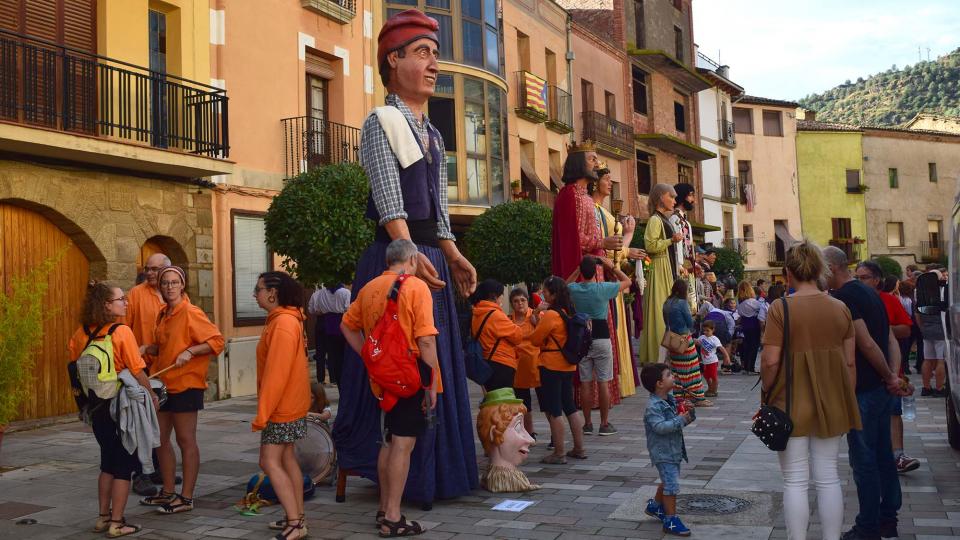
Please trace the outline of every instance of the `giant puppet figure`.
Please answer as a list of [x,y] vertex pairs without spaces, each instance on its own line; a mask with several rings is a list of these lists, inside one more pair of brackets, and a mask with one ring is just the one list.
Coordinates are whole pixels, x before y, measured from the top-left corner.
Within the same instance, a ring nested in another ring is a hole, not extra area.
[[[414,447],[404,497],[429,507],[435,499],[451,498],[467,494],[479,485],[472,420],[454,298],[454,286],[463,297],[472,293],[476,285],[476,271],[458,249],[449,224],[444,140],[426,116],[427,102],[433,94],[438,73],[438,22],[413,8],[394,15],[386,21],[378,37],[377,57],[380,75],[388,93],[383,107],[374,108],[363,124],[359,158],[372,188],[365,215],[377,224],[375,239],[359,258],[353,289],[353,300],[366,283],[386,271],[385,252],[391,239],[410,238],[419,248],[417,275],[431,287],[441,376],[434,419]],[[341,467],[376,481],[378,442],[381,438],[380,409],[368,386],[368,378],[361,358],[351,350],[346,352],[342,369],[339,410],[333,432]]]
[[490,461],[489,467],[481,479],[482,486],[492,492],[524,492],[539,489],[539,485],[531,484],[523,472],[517,469],[526,459],[534,440],[523,426],[523,417],[527,410],[521,399],[516,398],[513,388],[500,388],[486,393],[477,416],[477,435]]

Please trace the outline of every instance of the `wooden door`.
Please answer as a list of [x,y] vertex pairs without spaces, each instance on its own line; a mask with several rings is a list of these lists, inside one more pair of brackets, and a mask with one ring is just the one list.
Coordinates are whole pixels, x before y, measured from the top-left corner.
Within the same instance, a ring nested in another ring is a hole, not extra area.
[[86,257],[59,228],[38,213],[23,208],[0,203],[0,285],[7,291],[12,277],[23,274],[69,245],[63,257],[48,277],[48,291],[44,299],[44,334],[36,354],[34,379],[30,385],[30,393],[22,406],[19,419],[32,419],[72,413],[76,410],[65,368],[68,358],[67,345],[70,337],[79,325],[79,318],[89,276],[89,263]]

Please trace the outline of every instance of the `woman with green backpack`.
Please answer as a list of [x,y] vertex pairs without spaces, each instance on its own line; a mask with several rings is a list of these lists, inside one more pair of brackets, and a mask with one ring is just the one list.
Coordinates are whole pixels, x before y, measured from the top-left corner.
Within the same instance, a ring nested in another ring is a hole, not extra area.
[[[104,356],[107,362],[112,354],[112,366],[105,366],[111,377],[111,381],[100,381],[108,383],[117,380],[115,375],[124,369],[129,370],[151,398],[155,409],[160,408],[156,394],[151,390],[137,342],[130,327],[115,322],[126,315],[127,299],[121,288],[102,282],[89,286],[81,317],[81,325],[70,339],[69,348],[71,361],[76,361],[92,345],[103,351],[112,351]],[[100,472],[98,483],[99,515],[93,530],[99,533],[106,532],[108,537],[115,538],[139,532],[142,526],[125,523],[124,512],[130,489],[131,475],[140,468],[138,457],[124,448],[117,423],[111,417],[106,399],[89,407],[93,431],[101,451]]]

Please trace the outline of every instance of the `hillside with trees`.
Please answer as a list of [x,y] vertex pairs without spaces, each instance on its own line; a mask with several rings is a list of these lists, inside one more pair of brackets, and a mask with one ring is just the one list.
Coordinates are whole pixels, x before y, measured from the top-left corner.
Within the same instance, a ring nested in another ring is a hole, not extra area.
[[820,94],[811,94],[798,101],[802,106],[817,111],[817,120],[865,125],[891,125],[905,123],[921,112],[960,117],[960,47],[952,52],[931,61],[924,61],[900,69],[895,65],[885,72],[845,83]]

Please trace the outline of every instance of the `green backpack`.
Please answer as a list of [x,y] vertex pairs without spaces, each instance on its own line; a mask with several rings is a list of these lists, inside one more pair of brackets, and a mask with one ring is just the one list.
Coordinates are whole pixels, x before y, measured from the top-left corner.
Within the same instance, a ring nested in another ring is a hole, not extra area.
[[99,327],[88,335],[88,341],[76,361],[71,363],[70,368],[71,382],[74,387],[75,397],[83,397],[88,404],[102,400],[109,400],[116,396],[121,385],[115,368],[112,335],[121,324],[113,324],[103,338],[98,340],[98,336],[104,326]]

